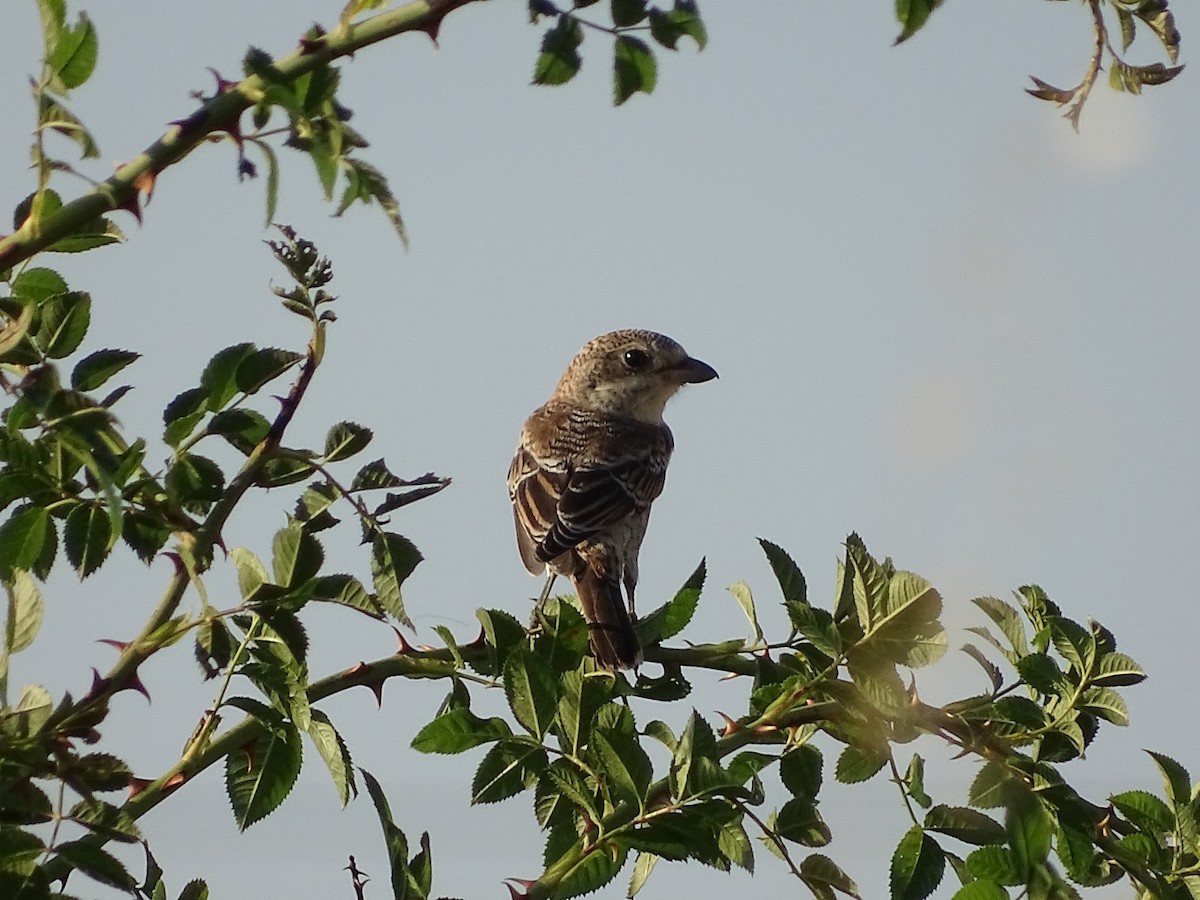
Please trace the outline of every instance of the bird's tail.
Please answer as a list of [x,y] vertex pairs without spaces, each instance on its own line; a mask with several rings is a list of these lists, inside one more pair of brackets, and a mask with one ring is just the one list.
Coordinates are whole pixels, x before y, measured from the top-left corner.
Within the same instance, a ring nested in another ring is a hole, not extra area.
[[639,665],[642,660],[642,650],[624,601],[618,582],[598,574],[589,565],[584,565],[581,572],[573,579],[589,631],[592,653],[599,664],[610,669],[627,669]]

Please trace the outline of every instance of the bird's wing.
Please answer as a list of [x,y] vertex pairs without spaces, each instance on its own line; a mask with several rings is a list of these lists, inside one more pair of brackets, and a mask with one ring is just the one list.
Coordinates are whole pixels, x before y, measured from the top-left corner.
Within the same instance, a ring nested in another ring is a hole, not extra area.
[[548,465],[544,467],[529,449],[523,444],[517,448],[508,473],[508,486],[513,509],[518,548],[523,562],[529,572],[536,575],[544,572],[548,559],[539,559],[538,548],[547,533],[557,520],[558,500],[566,484],[566,469],[556,471]]

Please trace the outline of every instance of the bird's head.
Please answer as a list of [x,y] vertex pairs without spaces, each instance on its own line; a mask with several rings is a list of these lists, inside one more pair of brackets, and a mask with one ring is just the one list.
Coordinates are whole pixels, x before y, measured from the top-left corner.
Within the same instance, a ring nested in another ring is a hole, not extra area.
[[646,330],[629,329],[607,333],[591,340],[576,354],[559,383],[555,396],[582,407],[624,415],[650,423],[660,423],[666,402],[685,384],[705,382],[717,378],[717,372],[708,364],[689,356],[682,346],[667,336]]

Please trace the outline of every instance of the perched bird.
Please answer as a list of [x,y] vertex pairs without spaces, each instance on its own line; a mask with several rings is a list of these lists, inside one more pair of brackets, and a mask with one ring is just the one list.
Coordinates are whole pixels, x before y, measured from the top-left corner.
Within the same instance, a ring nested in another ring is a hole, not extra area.
[[[662,417],[666,402],[685,384],[704,382],[718,377],[713,367],[689,356],[676,341],[647,330],[619,330],[599,336],[586,344],[568,365],[550,400],[527,419],[507,477],[514,512],[518,547],[526,568],[535,575],[549,570],[572,579],[589,629],[592,651],[598,663],[608,668],[630,668],[641,662],[641,647],[632,625],[639,550],[646,529],[651,504],[662,491],[674,437]],[[629,607],[620,593],[623,582]]]

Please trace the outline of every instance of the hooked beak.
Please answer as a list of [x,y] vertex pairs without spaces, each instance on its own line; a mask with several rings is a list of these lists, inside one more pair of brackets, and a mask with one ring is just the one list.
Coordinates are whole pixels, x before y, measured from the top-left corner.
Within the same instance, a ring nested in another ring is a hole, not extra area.
[[718,378],[718,374],[715,369],[703,361],[690,357],[677,367],[678,372],[682,383],[702,383]]

